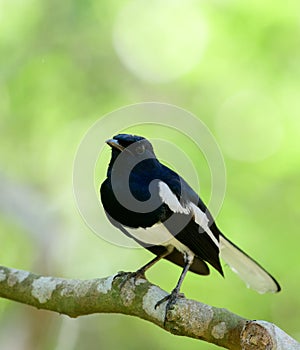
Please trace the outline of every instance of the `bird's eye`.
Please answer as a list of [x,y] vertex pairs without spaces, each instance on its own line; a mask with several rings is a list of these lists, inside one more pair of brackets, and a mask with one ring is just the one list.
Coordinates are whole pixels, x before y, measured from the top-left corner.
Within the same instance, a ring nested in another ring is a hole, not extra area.
[[142,154],[145,152],[145,146],[141,144],[142,145],[138,145],[135,149],[135,151],[136,153],[141,155]]

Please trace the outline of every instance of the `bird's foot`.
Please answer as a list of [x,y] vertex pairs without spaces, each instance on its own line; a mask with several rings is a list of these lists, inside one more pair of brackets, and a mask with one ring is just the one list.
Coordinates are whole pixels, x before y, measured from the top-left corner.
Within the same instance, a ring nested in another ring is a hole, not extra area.
[[176,287],[171,293],[160,300],[155,304],[155,310],[159,306],[164,302],[167,301],[166,307],[165,310],[164,326],[166,326],[166,323],[168,319],[168,314],[170,310],[174,309],[174,305],[175,305],[178,298],[184,298],[184,294],[179,292],[179,289],[178,291]]
[[134,284],[138,279],[146,279],[144,270],[141,269],[134,272],[127,272],[121,271],[116,274],[114,278],[114,280],[118,278],[121,278],[122,280],[120,283],[120,289],[122,289],[125,285],[128,282],[132,280],[133,280]]

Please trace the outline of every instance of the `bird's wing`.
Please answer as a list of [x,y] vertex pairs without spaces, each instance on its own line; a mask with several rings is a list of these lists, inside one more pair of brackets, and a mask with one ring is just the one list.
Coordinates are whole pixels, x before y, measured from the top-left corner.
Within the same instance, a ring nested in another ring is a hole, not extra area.
[[[180,206],[184,208],[191,208],[193,215],[193,220],[180,232],[176,236],[177,239],[188,247],[198,256],[202,259],[208,262],[222,274],[222,269],[219,259],[219,255],[240,278],[245,282],[247,286],[261,293],[271,292],[272,293],[280,291],[280,287],[276,280],[264,269],[256,262],[224,236],[217,227],[211,215],[202,201],[199,198],[198,205],[195,205],[196,196],[191,188],[182,180],[180,180],[180,193],[176,179],[172,178],[168,183],[163,185],[164,189],[164,193],[163,200],[169,208],[178,213],[175,215],[183,215],[183,210]],[[174,197],[177,198],[177,209],[176,209]],[[168,191],[172,192],[173,197],[169,194]],[[184,201],[179,200],[184,196]]]
[[[214,267],[223,275],[223,273],[219,258],[219,231],[211,229],[215,227],[211,215],[204,211],[199,207],[206,208],[199,198],[183,179],[179,178],[177,174],[174,176],[170,176],[166,177],[166,182],[162,180],[158,182],[159,195],[163,203],[169,208],[172,213],[163,223],[169,231],[173,234],[177,241],[189,248],[197,257],[208,262]],[[178,227],[183,227],[179,231]]]
[[[209,235],[199,227],[199,225],[192,219],[181,231],[175,234],[175,239],[185,246],[189,248],[195,255],[197,257],[207,262],[211,265],[223,276],[223,273],[219,257],[219,249],[211,239]],[[178,217],[177,219],[178,221],[182,220],[182,214],[173,214]],[[173,231],[173,227],[169,228],[168,222],[164,223],[171,232]]]

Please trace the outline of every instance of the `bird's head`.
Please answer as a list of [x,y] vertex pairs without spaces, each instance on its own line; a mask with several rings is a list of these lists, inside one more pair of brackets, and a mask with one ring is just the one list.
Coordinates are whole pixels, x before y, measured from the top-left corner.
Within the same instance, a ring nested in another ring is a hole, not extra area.
[[153,148],[151,144],[148,140],[143,137],[135,135],[127,134],[119,134],[110,139],[105,142],[112,147],[112,151],[117,155],[125,151],[129,157],[139,157],[143,156],[145,159],[148,156],[152,158],[154,156],[154,152]]
[[150,165],[151,161],[157,161],[154,152],[153,148],[151,144],[148,140],[141,136],[134,135],[128,134],[119,134],[110,139],[105,142],[112,148],[112,156],[109,168],[113,166],[117,158],[121,155],[120,160],[126,162],[128,166],[134,164],[136,165],[142,161],[149,160],[147,163]]

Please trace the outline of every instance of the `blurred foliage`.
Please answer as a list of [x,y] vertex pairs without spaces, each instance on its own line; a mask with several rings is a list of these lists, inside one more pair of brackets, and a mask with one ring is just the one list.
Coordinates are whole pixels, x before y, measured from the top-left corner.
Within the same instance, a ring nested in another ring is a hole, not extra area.
[[[85,225],[76,208],[72,190],[72,167],[76,150],[87,129],[103,115],[121,106],[143,101],[157,101],[175,104],[192,112],[208,125],[223,150],[227,171],[227,190],[225,200],[217,222],[226,234],[276,276],[282,285],[282,292],[277,295],[259,295],[249,290],[225,267],[226,280],[214,273],[209,277],[188,276],[182,290],[187,297],[229,309],[245,317],[272,321],[300,341],[299,293],[300,281],[298,245],[300,241],[297,223],[299,219],[300,134],[300,62],[300,3],[296,0],[282,2],[225,0],[176,2],[176,6],[184,6],[184,16],[204,19],[207,37],[203,52],[194,66],[175,78],[154,82],[129,69],[117,49],[115,27],[127,2],[117,1],[0,0],[0,168],[1,182],[0,215],[1,264],[72,278],[89,278],[108,275],[120,270],[134,270],[151,258],[150,254],[140,249],[131,250],[112,245],[96,237]],[[215,346],[188,339],[175,337],[144,321],[118,315],[97,315],[74,320],[0,300],[0,349],[97,349],[102,348],[143,349],[215,349]],[[162,43],[181,57],[175,62],[184,64],[190,53],[176,46],[176,38],[189,35],[184,28],[168,21],[155,32],[155,15],[146,18],[153,26],[154,43]],[[181,271],[167,262],[162,262],[149,271],[148,278],[163,287],[171,291]],[[192,146],[187,146],[201,180],[201,193],[207,201],[209,177],[206,170],[201,173],[201,162]],[[165,58],[162,51],[149,53],[156,69]],[[143,14],[144,1],[136,1],[140,12],[133,14],[132,21]],[[155,1],[157,12],[161,6],[171,6],[169,2]],[[106,164],[102,164],[98,182],[103,180]],[[107,223],[103,223],[103,229],[116,233]],[[238,98],[246,92],[247,100]]]

